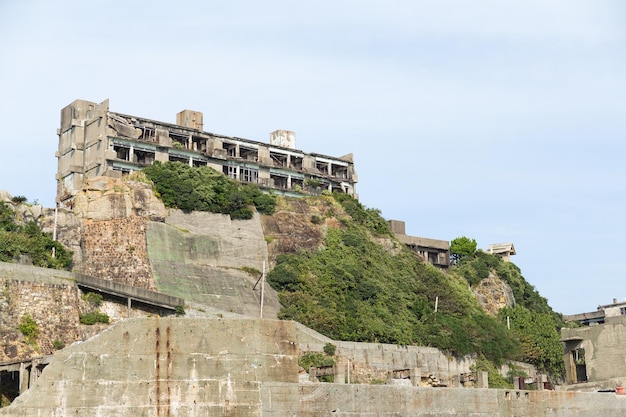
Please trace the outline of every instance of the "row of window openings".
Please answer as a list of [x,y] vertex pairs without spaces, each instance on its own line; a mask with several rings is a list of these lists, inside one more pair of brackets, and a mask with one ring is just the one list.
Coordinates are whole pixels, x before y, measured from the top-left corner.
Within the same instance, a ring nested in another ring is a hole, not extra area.
[[[250,182],[258,184],[268,187],[289,190],[293,190],[297,192],[304,191],[316,194],[322,191],[318,186],[309,186],[303,179],[295,178],[290,178],[280,175],[270,174],[270,178],[259,178],[257,170],[232,166],[224,166],[223,171],[229,178],[243,182]],[[347,192],[338,186],[328,185],[329,190],[336,191]],[[322,188],[327,187],[324,184]]]
[[[155,153],[153,152],[143,151],[135,149],[133,152],[131,161],[131,157],[130,148],[115,145],[114,147],[117,159],[128,161],[141,165],[149,165],[153,163],[155,159]],[[274,153],[271,152],[270,155],[275,162],[274,165],[285,167],[287,167],[288,156]],[[347,169],[342,166],[338,166],[332,165],[332,175],[336,177],[347,178]],[[319,172],[324,174],[328,173],[329,164],[324,162],[316,162],[316,167]],[[289,164],[290,167],[296,169],[302,169],[302,158],[293,157],[290,159],[296,163]],[[185,162],[184,158],[170,157],[170,160],[179,160]],[[245,148],[240,147],[240,151]],[[194,162],[194,165],[199,165]]]
[[[191,143],[188,136],[171,133],[169,135],[172,141],[172,145],[174,148],[191,150],[195,152],[207,152],[208,148],[208,139],[191,136]],[[258,150],[253,148],[248,148],[243,146],[230,143],[223,143],[222,147],[226,152],[227,156],[233,158],[238,158],[258,162]],[[303,164],[303,158],[274,152],[270,152],[270,158],[275,166],[286,167],[293,169],[302,170]],[[329,163],[316,161],[316,169],[323,174],[329,174],[334,177],[347,178],[347,168],[340,165],[330,165]],[[154,128],[143,127],[140,140],[152,142],[156,141]]]

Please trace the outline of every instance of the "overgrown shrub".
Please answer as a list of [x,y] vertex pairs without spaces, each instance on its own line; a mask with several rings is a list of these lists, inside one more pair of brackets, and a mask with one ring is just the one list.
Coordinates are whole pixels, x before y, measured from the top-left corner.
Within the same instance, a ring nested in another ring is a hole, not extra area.
[[22,316],[22,317],[18,326],[20,333],[24,335],[26,339],[29,343],[34,342],[38,336],[39,332],[39,328],[35,320],[31,316],[30,314],[26,314]]
[[326,343],[323,349],[325,354],[331,357],[335,355],[336,351],[336,347],[334,344],[330,343]]
[[275,209],[275,196],[271,194],[265,194],[255,184],[244,184],[231,180],[221,173],[208,166],[194,167],[178,162],[156,163],[143,169],[145,176],[153,183],[155,191],[166,207],[178,208],[185,211],[206,211],[218,213],[229,214],[232,219],[250,219],[253,215],[252,206],[261,213],[272,214]]
[[5,202],[0,202],[0,262],[13,262],[21,255],[27,255],[31,258],[34,265],[39,267],[70,270],[72,262],[72,252],[65,249],[63,245],[53,239],[49,233],[43,233],[39,227],[35,222],[31,221],[24,225],[17,224],[15,218],[15,213]]
[[79,323],[87,325],[92,325],[97,323],[101,323],[108,324],[109,322],[109,316],[106,314],[99,311],[94,311],[86,313],[79,315]]
[[82,299],[94,307],[100,307],[103,301],[103,298],[102,294],[94,292],[88,292],[82,295]]

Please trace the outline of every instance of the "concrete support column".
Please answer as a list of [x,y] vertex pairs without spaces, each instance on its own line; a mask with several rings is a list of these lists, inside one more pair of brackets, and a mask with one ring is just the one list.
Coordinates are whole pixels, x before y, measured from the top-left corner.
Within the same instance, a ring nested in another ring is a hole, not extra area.
[[32,387],[40,375],[41,370],[38,368],[37,363],[33,361],[31,364],[29,379],[29,385],[27,386]]
[[334,370],[333,368],[334,376],[334,383],[339,384],[345,384],[346,374],[345,369],[346,371],[346,366],[345,362],[341,361],[334,365]]
[[287,189],[291,189],[292,187],[291,175],[288,175],[287,178]]
[[536,376],[536,382],[537,390],[544,390],[545,375],[538,373]]
[[29,373],[25,362],[21,362],[23,363],[20,363],[19,376],[19,393],[22,394],[28,389]]
[[318,382],[316,374],[317,368],[315,367],[310,367],[309,372],[309,381],[312,382]]
[[460,387],[461,386],[460,379],[460,375],[456,374],[457,375],[453,375],[450,379],[451,383],[451,387],[456,388]]
[[129,162],[134,163],[134,147],[135,146],[131,145],[129,151]]
[[514,389],[518,390],[521,389],[520,378],[518,377],[514,377],[513,380]]
[[420,386],[421,380],[421,369],[419,368],[411,368],[409,371],[410,375],[410,379],[412,386]]
[[131,318],[131,304],[132,302],[130,296],[127,300],[127,317],[130,318]]
[[488,380],[488,374],[486,371],[482,371],[477,373],[477,387],[480,388],[487,388],[489,387]]

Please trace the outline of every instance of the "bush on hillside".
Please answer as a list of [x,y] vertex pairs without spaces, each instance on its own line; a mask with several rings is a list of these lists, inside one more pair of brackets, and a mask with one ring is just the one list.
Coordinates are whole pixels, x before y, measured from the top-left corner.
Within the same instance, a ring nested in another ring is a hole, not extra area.
[[[278,291],[282,307],[278,317],[298,321],[336,340],[434,346],[459,355],[480,352],[496,363],[501,363],[502,359],[517,357],[519,345],[499,320],[489,317],[476,304],[463,279],[447,275],[424,263],[407,249],[394,256],[371,239],[367,227],[357,222],[349,222],[344,229],[328,229],[322,249],[279,256],[277,264],[268,275],[268,282]],[[438,310],[434,312],[434,303],[438,296]]]
[[155,162],[154,164],[143,169],[144,174],[153,184],[155,191],[166,207],[178,208],[184,211],[205,211],[217,213],[229,214],[232,219],[250,219],[253,215],[253,206],[261,213],[272,214],[275,208],[275,195],[265,194],[254,184],[242,184],[232,180],[208,166],[194,167],[178,162],[169,162],[165,163]]
[[21,255],[27,255],[32,259],[33,265],[41,267],[67,270],[71,270],[72,258],[72,252],[67,250],[62,244],[52,239],[50,233],[43,233],[40,228],[35,222],[31,221],[24,225],[21,225],[16,222],[16,216],[14,211],[4,202],[0,202],[0,262],[13,262]]

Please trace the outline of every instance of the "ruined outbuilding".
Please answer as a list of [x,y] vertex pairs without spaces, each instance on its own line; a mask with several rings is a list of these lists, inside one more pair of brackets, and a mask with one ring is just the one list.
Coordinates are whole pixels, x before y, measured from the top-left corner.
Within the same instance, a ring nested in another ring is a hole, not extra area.
[[405,228],[405,222],[398,220],[389,220],[388,223],[391,230],[399,241],[404,244],[412,251],[426,262],[440,268],[448,268],[450,265],[450,245],[448,241],[429,238],[412,236],[406,235]]
[[583,326],[576,328],[565,328],[561,330],[562,340],[564,344],[564,360],[566,367],[566,384],[573,384],[569,389],[611,389],[626,384],[626,363],[624,359],[624,345],[626,345],[626,302],[619,302],[614,298],[613,303],[606,305],[599,305],[597,311],[564,316],[565,320],[570,322],[575,321]]
[[513,243],[499,243],[497,244],[490,244],[486,250],[486,253],[492,254],[496,255],[500,257],[506,262],[511,262],[511,256],[516,255],[516,252]]

